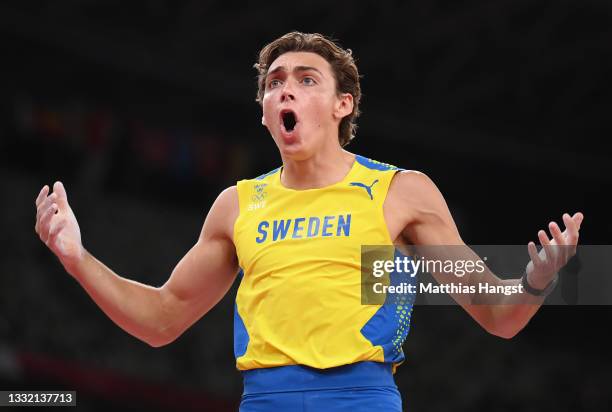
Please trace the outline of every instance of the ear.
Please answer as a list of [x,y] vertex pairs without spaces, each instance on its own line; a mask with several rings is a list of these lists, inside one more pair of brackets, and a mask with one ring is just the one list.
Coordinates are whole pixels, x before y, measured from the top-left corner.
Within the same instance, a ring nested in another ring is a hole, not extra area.
[[261,123],[262,125],[267,127],[266,120],[265,121],[265,117],[266,116],[262,115]]
[[340,120],[350,114],[353,110],[354,105],[353,96],[349,93],[342,93],[338,98],[334,108],[334,117]]

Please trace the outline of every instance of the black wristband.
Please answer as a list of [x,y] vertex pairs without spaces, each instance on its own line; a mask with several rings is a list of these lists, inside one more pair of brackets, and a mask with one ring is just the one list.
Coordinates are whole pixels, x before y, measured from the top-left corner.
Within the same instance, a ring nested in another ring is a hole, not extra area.
[[553,280],[543,289],[538,289],[534,288],[528,283],[527,278],[527,273],[525,272],[521,279],[521,283],[524,289],[530,294],[536,296],[547,296],[555,287],[558,281],[559,276],[556,273]]

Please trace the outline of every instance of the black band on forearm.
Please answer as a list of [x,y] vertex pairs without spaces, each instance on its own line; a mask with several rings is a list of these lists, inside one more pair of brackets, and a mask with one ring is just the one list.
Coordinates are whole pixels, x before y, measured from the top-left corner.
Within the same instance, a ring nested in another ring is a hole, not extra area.
[[555,287],[557,283],[559,278],[558,274],[556,274],[553,280],[543,289],[538,289],[534,288],[528,283],[527,278],[527,273],[525,272],[521,279],[521,283],[524,289],[530,294],[536,296],[547,296]]

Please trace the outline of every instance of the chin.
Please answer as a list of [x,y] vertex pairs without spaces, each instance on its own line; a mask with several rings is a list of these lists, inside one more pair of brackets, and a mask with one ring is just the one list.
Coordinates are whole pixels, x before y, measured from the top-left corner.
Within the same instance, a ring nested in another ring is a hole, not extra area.
[[309,158],[312,154],[312,150],[299,138],[289,142],[282,137],[277,138],[279,139],[274,139],[277,146],[282,157],[286,159],[295,160],[303,160]]
[[283,158],[298,161],[304,160],[310,157],[311,153],[307,150],[301,145],[292,145],[288,146],[286,145],[283,147],[279,147],[280,152]]

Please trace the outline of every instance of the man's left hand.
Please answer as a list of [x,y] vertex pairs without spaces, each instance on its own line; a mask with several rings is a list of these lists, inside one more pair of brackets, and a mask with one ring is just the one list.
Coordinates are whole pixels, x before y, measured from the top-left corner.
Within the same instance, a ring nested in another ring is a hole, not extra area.
[[551,240],[543,229],[538,232],[538,237],[542,248],[539,253],[534,242],[529,242],[528,246],[528,250],[531,260],[528,264],[526,270],[528,283],[534,288],[539,289],[543,289],[552,281],[559,270],[575,255],[579,234],[579,229],[584,217],[582,213],[578,212],[572,217],[566,213],[562,216],[565,226],[565,231],[562,232],[556,222],[549,222],[549,229],[552,236]]

